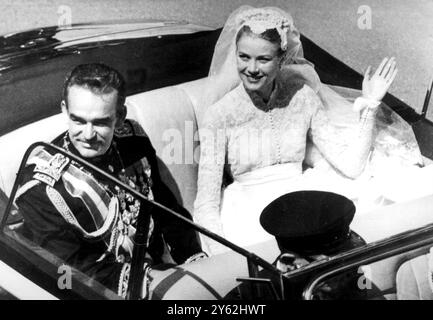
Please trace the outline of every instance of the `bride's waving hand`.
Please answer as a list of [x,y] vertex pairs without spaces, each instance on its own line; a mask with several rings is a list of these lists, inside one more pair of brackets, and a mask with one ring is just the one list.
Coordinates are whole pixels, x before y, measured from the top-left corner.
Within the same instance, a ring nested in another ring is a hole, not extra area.
[[381,101],[384,96],[393,82],[397,74],[398,70],[396,67],[396,62],[394,57],[388,59],[386,56],[382,61],[375,72],[371,75],[371,66],[368,67],[364,75],[362,86],[362,93],[364,98],[370,99],[376,101]]

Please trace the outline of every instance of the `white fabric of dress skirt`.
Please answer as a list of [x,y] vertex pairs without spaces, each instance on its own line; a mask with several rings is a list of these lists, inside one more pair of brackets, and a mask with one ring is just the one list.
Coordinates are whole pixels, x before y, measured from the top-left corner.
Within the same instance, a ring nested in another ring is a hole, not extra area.
[[[302,190],[317,190],[333,192],[343,195],[355,202],[356,207],[355,224],[366,214],[378,207],[421,197],[431,193],[426,186],[433,181],[433,165],[423,168],[409,167],[396,169],[392,168],[393,176],[391,180],[389,174],[385,173],[373,177],[366,171],[362,176],[354,180],[345,178],[338,174],[320,167],[308,169],[303,173],[300,164],[288,163],[262,168],[237,177],[235,181],[223,190],[221,212],[221,219],[225,238],[242,247],[253,245],[274,238],[260,226],[260,214],[267,205],[277,198],[287,193]],[[389,217],[391,223],[399,224],[393,217]],[[404,225],[401,231],[405,231]],[[404,193],[404,197],[400,196]]]
[[355,199],[356,190],[356,183],[349,179],[345,179],[336,175],[331,175],[319,169],[309,169],[302,173],[302,168],[300,163],[286,163],[262,168],[237,177],[235,181],[224,189],[221,208],[221,219],[225,238],[243,247],[262,242],[273,237],[262,228],[260,224],[260,215],[264,208],[274,200],[287,193],[302,190],[316,190],[329,191],[341,194],[353,200]]
[[222,197],[221,210],[221,221],[225,238],[242,247],[244,247],[270,239],[273,237],[262,228],[259,221],[260,215],[264,208],[275,199],[284,194],[297,190],[302,174],[301,164],[286,163],[286,164],[276,165],[255,170],[246,174],[237,177],[234,182],[224,189]]

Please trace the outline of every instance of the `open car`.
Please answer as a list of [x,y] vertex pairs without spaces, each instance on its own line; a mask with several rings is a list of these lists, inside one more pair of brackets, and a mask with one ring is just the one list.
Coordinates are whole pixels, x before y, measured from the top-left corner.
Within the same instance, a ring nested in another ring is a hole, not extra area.
[[[119,70],[126,77],[128,117],[138,121],[145,130],[157,152],[162,178],[181,204],[191,212],[197,189],[198,160],[196,156],[200,143],[196,133],[204,111],[200,107],[213,50],[220,31],[201,26],[171,21],[126,22],[122,23],[81,24],[66,28],[50,27],[1,37],[0,60],[0,109],[2,113],[0,125],[0,211],[1,217],[0,244],[0,273],[8,276],[0,278],[3,298],[64,299],[119,299],[118,295],[78,270],[67,267],[62,260],[29,241],[20,231],[23,221],[14,203],[22,169],[31,154],[41,147],[56,148],[40,141],[49,142],[67,128],[60,115],[60,94],[65,74],[74,66],[81,63],[102,62]],[[315,262],[293,271],[283,273],[272,264],[280,253],[276,241],[268,241],[246,249],[240,248],[197,225],[189,223],[199,232],[227,245],[232,251],[195,262],[166,269],[153,275],[149,297],[153,299],[222,299],[226,298],[289,299],[314,299],[322,297],[325,288],[327,298],[341,298],[337,279],[347,274],[359,273],[359,286],[366,290],[363,299],[395,299],[398,270],[407,260],[427,253],[433,245],[433,224],[425,223],[420,225],[418,221],[433,222],[433,193],[427,193],[420,198],[384,206],[371,212],[357,226],[357,232],[367,240],[366,245]],[[314,63],[322,82],[336,87],[361,88],[362,76],[302,36],[305,58]],[[406,104],[388,93],[383,101],[412,126],[426,166],[430,168],[433,157],[433,123],[425,118],[426,110],[419,114]],[[402,220],[398,225],[389,220],[390,214]],[[128,298],[138,298],[137,292],[130,292]],[[82,162],[90,171],[98,169]],[[151,206],[155,204],[141,197],[142,201]],[[406,224],[405,231],[395,226]],[[129,188],[113,180],[121,188]]]

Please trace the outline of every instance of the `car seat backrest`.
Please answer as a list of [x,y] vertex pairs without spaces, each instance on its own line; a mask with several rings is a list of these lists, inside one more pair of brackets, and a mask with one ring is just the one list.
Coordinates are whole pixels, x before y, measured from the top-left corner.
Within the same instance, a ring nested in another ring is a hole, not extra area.
[[[198,126],[202,123],[207,107],[209,107],[208,103],[208,99],[212,98],[207,96],[209,93],[208,86],[211,85],[209,78],[205,77],[200,79],[184,83],[176,86],[183,90],[188,97],[193,107]],[[206,102],[206,105],[203,105],[203,102]]]
[[30,124],[9,133],[0,137],[0,148],[1,152],[0,161],[0,187],[8,197],[9,197],[23,156],[28,147],[33,143],[39,141],[49,142],[59,135],[59,134],[67,129],[67,124],[66,119],[61,113]]
[[426,246],[420,248],[381,260],[368,265],[364,266],[365,276],[374,286],[373,288],[366,287],[366,289],[373,289],[368,291],[369,297],[371,299],[376,299],[380,296],[388,300],[396,300],[397,287],[396,278],[399,268],[406,262],[420,255],[428,253],[430,246]]
[[128,110],[127,117],[137,121],[148,135],[156,152],[159,162],[159,169],[163,180],[171,190],[181,204],[191,212],[192,211],[197,189],[197,183],[199,147],[197,132],[197,123],[193,105],[189,96],[182,88],[174,86],[164,88],[138,94],[128,97],[126,103]]

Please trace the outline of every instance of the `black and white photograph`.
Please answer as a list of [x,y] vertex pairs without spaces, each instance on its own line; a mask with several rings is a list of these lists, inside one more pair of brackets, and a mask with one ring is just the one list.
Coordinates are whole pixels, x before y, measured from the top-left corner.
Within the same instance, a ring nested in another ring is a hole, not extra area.
[[257,318],[290,308],[289,300],[433,300],[433,10],[433,0],[235,0],[0,0],[0,300],[166,300],[155,305],[163,319],[241,316]]

